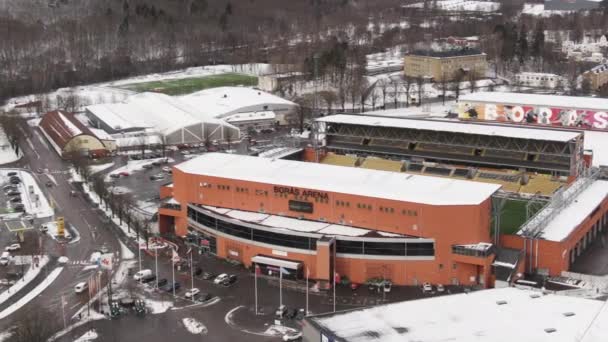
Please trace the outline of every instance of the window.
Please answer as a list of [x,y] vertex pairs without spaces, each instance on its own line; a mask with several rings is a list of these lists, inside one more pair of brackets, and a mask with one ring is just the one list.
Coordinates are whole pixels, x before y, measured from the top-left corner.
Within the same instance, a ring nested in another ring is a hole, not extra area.
[[407,244],[406,251],[406,255],[411,256],[434,256],[434,242],[411,242]]
[[457,263],[452,263],[452,269],[455,270],[457,269]]

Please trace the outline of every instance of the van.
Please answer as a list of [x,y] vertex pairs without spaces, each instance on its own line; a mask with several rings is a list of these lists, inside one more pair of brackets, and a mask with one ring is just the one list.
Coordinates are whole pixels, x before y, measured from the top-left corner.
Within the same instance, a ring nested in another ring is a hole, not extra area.
[[74,290],[75,288],[75,293],[79,294],[80,293],[84,292],[87,288],[88,290],[88,284],[85,282],[81,282],[77,284],[76,283]]
[[133,277],[133,278],[135,281],[139,281],[145,278],[147,278],[151,276],[152,275],[152,271],[149,269],[143,269],[145,270],[138,271]]
[[10,260],[10,253],[6,251],[2,253],[0,257],[0,265],[8,265],[8,264]]

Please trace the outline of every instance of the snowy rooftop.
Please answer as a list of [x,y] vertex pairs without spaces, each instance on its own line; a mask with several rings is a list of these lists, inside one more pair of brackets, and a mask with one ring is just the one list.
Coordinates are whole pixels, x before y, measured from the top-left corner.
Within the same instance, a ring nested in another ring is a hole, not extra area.
[[572,203],[560,211],[548,224],[543,231],[542,237],[547,240],[556,241],[561,241],[568,237],[591,213],[608,195],[608,181],[597,180],[585,190],[580,193]]
[[203,115],[201,111],[173,97],[163,94],[158,93],[144,92],[127,98],[124,102],[118,103],[88,106],[87,109],[109,126],[116,129],[139,128],[149,128],[153,127],[166,134],[188,126],[200,124],[202,119],[206,122],[221,123],[219,120]]
[[116,140],[113,137],[103,130],[90,127],[89,130],[98,138],[102,140]]
[[257,112],[249,112],[243,113],[233,114],[224,118],[224,120],[231,123],[240,122],[244,122],[254,120],[276,120],[276,114],[271,111],[259,111]]
[[461,180],[374,170],[286,160],[244,156],[220,153],[209,153],[174,166],[175,168],[187,173],[292,187],[362,196],[433,205],[476,205],[486,200],[499,189],[499,185]]
[[[279,229],[304,233],[313,233],[325,235],[334,235],[354,237],[364,236],[374,231],[367,229],[324,222],[298,219],[289,217],[254,212],[213,207],[214,206],[204,206],[205,209],[242,221],[256,223],[265,226]],[[407,236],[385,232],[376,231],[378,234],[385,237],[397,237],[406,238]]]
[[222,118],[227,115],[242,112],[268,111],[283,110],[297,105],[292,102],[263,91],[245,87],[218,87],[203,90],[187,95],[179,97],[181,101],[195,108],[201,108],[207,116],[217,118]]
[[518,93],[496,92],[476,92],[470,94],[462,95],[459,102],[482,102],[497,103],[511,105],[523,105],[571,108],[604,111],[608,111],[608,99],[585,97],[563,96],[551,95]]
[[550,130],[541,131],[535,128],[492,125],[483,125],[466,122],[427,120],[420,120],[401,118],[395,118],[368,116],[339,114],[320,118],[316,121],[330,123],[338,123],[359,125],[403,128],[408,129],[424,130],[492,136],[501,136],[505,137],[535,140],[567,142],[578,137],[581,133],[572,131]]
[[584,150],[593,150],[593,158],[592,162],[593,166],[608,166],[608,132],[604,131],[584,131]]
[[[608,334],[608,325],[604,324],[608,319],[608,313],[602,301],[550,294],[544,295],[534,291],[509,288],[483,290],[466,294],[458,294],[396,303],[309,318],[315,324],[331,332],[341,340],[352,342],[381,341],[386,342],[418,341],[433,342],[443,341],[460,342],[509,342],[520,341],[549,342],[570,342],[574,341],[593,342],[603,342]],[[586,332],[591,323],[592,330]]]

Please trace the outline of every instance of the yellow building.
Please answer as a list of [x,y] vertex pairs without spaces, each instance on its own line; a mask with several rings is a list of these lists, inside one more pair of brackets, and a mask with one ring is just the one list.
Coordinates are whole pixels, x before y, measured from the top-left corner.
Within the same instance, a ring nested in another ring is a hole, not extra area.
[[597,90],[606,84],[608,84],[608,64],[601,64],[589,70],[582,75],[589,80],[592,89]]
[[464,49],[460,50],[432,51],[417,51],[404,57],[404,70],[405,76],[430,78],[433,80],[438,81],[445,77],[448,80],[453,80],[457,72],[461,72],[467,75],[472,73],[477,78],[481,78],[485,77],[487,67],[486,54],[474,49]]

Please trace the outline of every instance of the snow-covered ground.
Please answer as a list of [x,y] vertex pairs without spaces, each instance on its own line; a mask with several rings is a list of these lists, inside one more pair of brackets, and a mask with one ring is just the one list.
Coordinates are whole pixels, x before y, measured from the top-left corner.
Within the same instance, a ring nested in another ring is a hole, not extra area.
[[43,267],[48,263],[49,259],[47,256],[42,256],[39,261],[39,267],[34,267],[30,266],[22,278],[18,280],[15,284],[0,294],[0,304],[4,303],[7,300],[17,293],[34,279],[40,272]]
[[92,341],[98,338],[98,335],[95,329],[93,329],[88,331],[77,339],[73,341],[76,342],[85,342]]
[[[52,239],[56,240],[59,238],[58,233],[58,228],[57,221],[50,221],[42,225],[47,228],[47,233]],[[67,225],[65,228],[64,226],[64,236],[67,240],[71,239],[71,235],[69,229],[67,229]]]
[[114,166],[114,162],[112,162],[110,163],[103,164],[97,165],[93,165],[89,166],[92,175],[93,174],[98,173],[103,171]]
[[296,332],[297,330],[292,328],[280,325],[270,325],[272,326],[268,327],[264,334],[271,336],[282,336],[289,332]]
[[175,305],[172,301],[160,301],[148,299],[146,301],[146,306],[150,311],[150,313],[155,314],[160,314],[165,312],[170,309]]
[[[429,6],[433,3],[437,3],[437,9],[447,11],[459,11],[482,12],[493,12],[499,10],[501,4],[497,2],[485,1],[457,0],[441,0],[434,2],[429,0]],[[418,8],[424,8],[424,2],[414,3],[403,7]]]
[[204,325],[199,321],[193,318],[184,318],[183,317],[182,322],[185,328],[192,334],[205,334],[207,333],[207,329],[205,325]]
[[[0,172],[0,184],[9,184],[9,179],[8,172],[12,171],[17,172],[17,176],[21,178],[22,183],[18,184],[18,189],[21,193],[21,198],[26,212],[39,218],[44,218],[53,216],[54,212],[35,179],[30,172],[18,169],[2,169]],[[7,217],[14,217],[16,214],[1,215]],[[17,217],[21,215],[17,213]]]
[[231,72],[241,73],[254,76],[265,74],[273,73],[272,66],[268,64],[245,64],[243,65],[220,65],[189,68],[165,73],[152,74],[124,79],[111,82],[101,83],[70,88],[61,88],[56,91],[45,94],[39,94],[17,97],[10,99],[4,107],[6,111],[12,110],[16,105],[28,103],[38,100],[43,96],[48,97],[49,108],[53,108],[57,107],[57,97],[64,97],[72,94],[78,96],[79,100],[80,110],[89,105],[104,103],[116,103],[124,100],[135,92],[118,87],[129,84],[165,80],[207,76],[224,73]]
[[121,258],[124,260],[128,260],[133,259],[135,258],[135,254],[121,241],[119,239],[119,242],[121,246]]
[[11,163],[16,161],[20,159],[23,153],[16,154],[10,144],[4,131],[0,126],[0,165]]
[[54,280],[58,277],[63,270],[63,267],[58,267],[53,270],[44,280],[28,293],[17,301],[2,311],[0,313],[0,319],[4,319],[28,303],[43,292],[47,287],[51,285]]
[[0,342],[10,342],[10,340],[9,340],[12,335],[12,332],[10,331],[2,331],[4,332],[0,332]]

